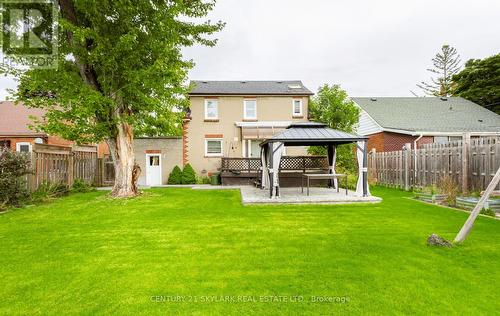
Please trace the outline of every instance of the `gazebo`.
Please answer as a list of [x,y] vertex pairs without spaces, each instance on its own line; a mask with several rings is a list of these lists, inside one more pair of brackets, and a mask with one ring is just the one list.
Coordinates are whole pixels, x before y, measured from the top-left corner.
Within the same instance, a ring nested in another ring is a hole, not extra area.
[[[367,137],[362,136],[328,128],[326,124],[311,122],[304,123],[294,123],[289,126],[283,131],[264,141],[260,144],[261,148],[261,161],[262,165],[261,182],[261,189],[270,189],[270,199],[280,195],[280,191],[278,171],[284,146],[325,146],[327,149],[327,158],[329,167],[328,174],[335,174],[336,152],[336,146],[351,143],[356,143],[357,147],[358,173],[358,178],[356,191],[356,195],[365,197],[370,196],[367,175]],[[336,178],[333,186],[338,187]]]

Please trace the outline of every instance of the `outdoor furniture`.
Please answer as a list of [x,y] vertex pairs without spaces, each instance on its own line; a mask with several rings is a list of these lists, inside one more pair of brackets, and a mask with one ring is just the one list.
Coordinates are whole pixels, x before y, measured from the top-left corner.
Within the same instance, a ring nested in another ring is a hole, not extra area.
[[[313,179],[322,180],[327,179],[332,180],[337,179],[343,177],[345,178],[345,183],[346,195],[348,195],[348,189],[347,174],[303,174],[302,177],[302,181],[301,186],[302,194],[304,191],[304,179],[308,180],[307,181],[307,194],[309,197],[310,180]],[[337,185],[337,192],[339,192],[339,185]]]

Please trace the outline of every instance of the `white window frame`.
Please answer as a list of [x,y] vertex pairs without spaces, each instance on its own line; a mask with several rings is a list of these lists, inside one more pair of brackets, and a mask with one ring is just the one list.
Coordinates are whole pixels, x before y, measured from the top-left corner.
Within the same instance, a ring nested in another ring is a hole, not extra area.
[[[292,102],[292,116],[294,117],[298,117],[303,116],[303,103],[301,99],[293,99]],[[300,112],[298,113],[295,112],[295,103],[297,100],[300,104]]]
[[16,150],[17,152],[21,152],[20,149],[20,147],[24,145],[28,145],[29,147],[29,152],[32,152],[32,144],[29,142],[17,142],[16,145]]
[[[221,138],[206,138],[205,141],[205,156],[208,157],[222,157],[223,155],[223,139]],[[221,152],[219,153],[208,153],[208,141],[219,141],[221,145]]]
[[[204,116],[206,120],[217,120],[219,119],[218,110],[218,100],[216,99],[205,99],[204,104]],[[216,117],[208,117],[208,103],[210,102],[215,102],[216,108]]]
[[[244,99],[243,104],[244,119],[251,120],[257,120],[257,100],[255,99]],[[255,117],[248,117],[247,114],[247,102],[249,101],[253,101],[255,105]]]

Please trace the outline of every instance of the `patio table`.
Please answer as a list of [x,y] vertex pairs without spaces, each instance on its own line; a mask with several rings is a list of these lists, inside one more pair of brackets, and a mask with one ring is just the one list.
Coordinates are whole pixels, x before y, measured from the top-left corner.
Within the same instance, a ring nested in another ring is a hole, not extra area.
[[[348,189],[347,174],[302,174],[301,185],[302,194],[304,191],[304,179],[308,180],[307,181],[307,194],[309,197],[310,180],[313,179],[321,180],[328,179],[333,180],[337,178],[341,178],[344,177],[345,181],[346,195],[348,195]],[[339,192],[339,185],[337,185],[337,192]]]

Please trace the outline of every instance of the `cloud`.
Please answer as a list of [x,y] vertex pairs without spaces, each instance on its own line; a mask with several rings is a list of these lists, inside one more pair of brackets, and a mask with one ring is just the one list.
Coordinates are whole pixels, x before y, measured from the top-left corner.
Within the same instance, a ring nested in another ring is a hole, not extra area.
[[[339,83],[353,96],[411,96],[410,90],[420,93],[415,84],[430,77],[426,69],[431,66],[431,59],[445,42],[457,48],[464,61],[471,58],[483,58],[500,52],[500,42],[498,40],[500,1],[494,0],[404,0],[308,0],[219,0],[214,11],[208,16],[212,21],[221,20],[227,23],[226,28],[216,36],[220,40],[215,48],[196,46],[184,49],[185,57],[194,60],[196,65],[190,72],[190,79],[227,80],[245,79],[249,80],[282,79],[300,79],[314,92],[322,83]],[[0,79],[0,98],[5,96],[4,88],[15,86],[11,80]]]

